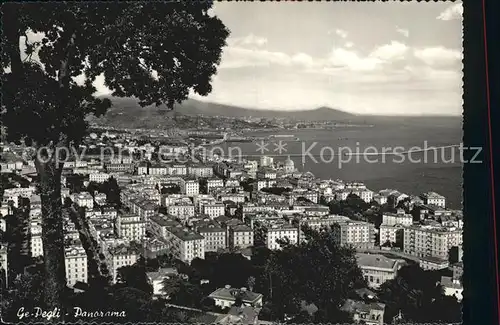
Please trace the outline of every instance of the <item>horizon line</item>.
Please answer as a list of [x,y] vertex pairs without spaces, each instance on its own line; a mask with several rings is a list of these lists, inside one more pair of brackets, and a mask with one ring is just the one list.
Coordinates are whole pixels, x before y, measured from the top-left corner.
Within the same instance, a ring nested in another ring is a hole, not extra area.
[[[352,117],[421,117],[462,117],[464,113],[450,114],[445,114],[441,113],[433,114],[386,114],[362,113],[355,113],[347,111],[342,109],[336,108],[323,104],[313,108],[301,108],[297,109],[291,108],[284,109],[272,108],[261,108],[216,102],[214,101],[202,100],[188,96],[187,100],[192,100],[209,104],[213,104],[220,105],[236,107],[242,109],[247,110],[251,110],[267,112],[275,112],[279,113],[292,112],[300,112],[313,111],[323,109],[327,109],[340,112],[348,115],[352,115]],[[137,99],[133,97],[118,97],[111,94],[102,94],[95,97],[104,98]],[[182,105],[182,103],[176,103],[176,105]]]

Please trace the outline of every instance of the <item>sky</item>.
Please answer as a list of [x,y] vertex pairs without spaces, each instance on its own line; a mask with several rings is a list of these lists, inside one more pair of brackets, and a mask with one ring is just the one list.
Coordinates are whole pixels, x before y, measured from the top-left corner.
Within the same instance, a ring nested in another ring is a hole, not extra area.
[[[462,115],[462,6],[460,2],[239,2],[216,2],[210,14],[217,15],[231,32],[223,51],[221,63],[212,81],[213,90],[208,96],[203,97],[191,92],[190,97],[195,99],[256,109],[301,110],[326,106],[357,114],[390,115]],[[98,95],[110,94],[110,90],[105,87],[103,76],[99,76],[94,82]],[[25,45],[21,39],[21,48]],[[41,37],[34,34],[34,39]]]
[[213,91],[208,97],[192,96],[197,99],[252,108],[291,110],[316,108],[322,105],[358,114],[461,115],[462,108],[462,3],[432,2],[425,3],[407,2],[263,2],[216,2],[212,13],[219,17],[232,33],[224,50],[220,67],[213,81]]

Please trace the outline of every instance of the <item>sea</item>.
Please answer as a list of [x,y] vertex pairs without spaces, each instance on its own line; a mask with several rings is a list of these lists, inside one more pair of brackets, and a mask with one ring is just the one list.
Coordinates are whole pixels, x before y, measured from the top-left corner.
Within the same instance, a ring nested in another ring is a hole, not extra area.
[[[336,179],[363,182],[370,190],[394,189],[409,195],[418,195],[424,192],[433,191],[445,196],[447,200],[447,207],[454,209],[462,209],[462,165],[460,150],[456,146],[462,142],[462,130],[461,123],[430,123],[425,120],[418,123],[384,123],[367,126],[340,127],[332,129],[299,129],[279,131],[260,131],[245,133],[246,136],[253,136],[261,139],[254,142],[243,143],[239,142],[224,143],[217,146],[225,153],[235,156],[239,154],[250,160],[260,160],[260,156],[272,156],[275,162],[283,162],[289,157],[299,171],[311,172],[317,177],[323,179]],[[393,155],[395,151],[401,155]],[[434,148],[438,150],[428,150]]]

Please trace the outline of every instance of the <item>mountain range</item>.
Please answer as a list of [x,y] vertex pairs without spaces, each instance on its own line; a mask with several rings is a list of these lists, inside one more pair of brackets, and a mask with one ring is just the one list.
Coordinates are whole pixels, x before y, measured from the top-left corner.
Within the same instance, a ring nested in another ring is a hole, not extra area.
[[134,98],[107,97],[112,100],[112,106],[108,111],[105,116],[98,119],[90,117],[90,121],[105,125],[115,126],[122,125],[126,127],[132,120],[135,127],[155,127],[160,124],[165,127],[172,126],[172,118],[176,115],[199,116],[213,117],[220,116],[239,118],[248,117],[277,118],[287,118],[302,121],[333,121],[345,123],[349,122],[366,124],[381,123],[404,123],[408,122],[415,123],[443,123],[448,125],[450,121],[454,124],[461,122],[461,117],[453,116],[388,116],[356,115],[337,109],[324,106],[309,110],[298,110],[292,111],[276,110],[254,109],[197,100],[190,98],[174,106],[174,110],[169,110],[163,105],[157,107],[153,105],[142,107],[138,104],[138,100]]

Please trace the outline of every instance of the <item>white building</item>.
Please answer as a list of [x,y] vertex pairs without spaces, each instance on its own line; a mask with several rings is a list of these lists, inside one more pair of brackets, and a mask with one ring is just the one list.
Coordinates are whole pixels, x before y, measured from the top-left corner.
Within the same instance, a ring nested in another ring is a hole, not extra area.
[[187,172],[188,175],[197,178],[203,178],[212,177],[213,175],[213,169],[211,166],[197,165],[192,165],[194,166],[189,166]]
[[82,193],[77,193],[73,194],[73,199],[72,199],[77,205],[81,207],[85,207],[89,209],[93,209],[94,205],[94,200],[90,193],[86,192],[80,192]]
[[454,279],[456,278],[443,276],[442,275],[440,283],[444,290],[444,295],[450,296],[454,296],[456,297],[458,302],[462,301],[463,297],[463,286],[460,281],[459,279]]
[[167,166],[157,165],[151,165],[148,170],[148,174],[151,175],[168,175],[168,168]]
[[67,285],[70,287],[74,286],[78,282],[82,282],[87,283],[88,279],[87,264],[87,256],[85,251],[83,247],[79,245],[80,246],[71,246],[65,248],[65,261],[66,275]]
[[148,165],[145,163],[140,164],[137,168],[137,174],[140,175],[147,175],[148,173]]
[[205,223],[201,226],[197,226],[196,229],[204,238],[205,252],[215,252],[219,250],[219,249],[223,249],[227,248],[226,234],[226,230],[215,222],[211,221],[210,223]]
[[357,262],[369,287],[376,289],[380,287],[385,281],[391,280],[395,278],[399,269],[402,265],[402,262],[399,260],[391,259],[379,254],[360,254],[356,254]]
[[106,182],[111,176],[109,175],[111,174],[98,172],[99,173],[93,173],[89,174],[89,181],[91,182],[102,183]]
[[340,221],[333,225],[333,231],[335,239],[341,246],[348,245],[352,246],[356,248],[374,248],[374,225],[370,223],[352,220],[348,219],[350,220]]
[[443,259],[448,259],[449,250],[453,247],[462,245],[462,232],[460,229],[428,226],[411,226],[404,229],[404,236],[403,249],[406,254],[412,255],[418,257],[433,257]]
[[173,164],[168,167],[168,174],[171,175],[187,175],[187,169],[186,165],[178,164]]
[[250,247],[254,245],[254,230],[250,227],[244,224],[238,224],[240,225],[230,226],[228,233],[228,241],[229,247],[234,248],[238,248],[242,249]]
[[146,221],[139,216],[135,215],[118,215],[115,222],[117,234],[120,238],[125,238],[131,241],[135,241],[139,242],[145,237],[146,233]]
[[257,172],[257,178],[260,179],[276,179],[277,175],[277,171],[269,167],[261,167]]
[[224,204],[220,203],[213,203],[209,204],[205,204],[201,205],[201,213],[210,216],[211,220],[222,215],[225,215],[225,208]]
[[199,234],[189,230],[186,228],[173,227],[171,228],[166,227],[166,238],[167,246],[169,250],[173,255],[173,256],[182,261],[190,264],[192,260],[196,258],[205,259],[205,248],[204,237]]
[[140,255],[138,251],[128,246],[124,245],[109,247],[105,254],[107,257],[107,262],[114,284],[117,281],[118,269],[124,266],[132,265],[136,263]]
[[0,243],[0,269],[4,270],[5,274],[5,279],[3,279],[3,281],[8,287],[7,279],[8,281],[8,258],[7,247],[4,245]]
[[169,215],[175,216],[183,220],[187,220],[190,218],[195,216],[195,209],[194,205],[190,202],[188,203],[182,202],[178,202],[171,205],[167,206],[167,211]]
[[260,166],[263,167],[269,167],[273,166],[274,160],[272,157],[264,156],[263,155],[260,159]]
[[199,182],[196,180],[185,180],[183,179],[180,184],[180,187],[181,193],[190,196],[194,196],[199,194]]
[[385,225],[381,224],[379,230],[379,243],[381,246],[388,242],[392,243],[393,244],[401,245],[403,241],[404,231],[404,226],[398,225]]
[[402,225],[403,226],[411,226],[413,223],[413,219],[412,215],[403,213],[384,213],[382,217],[382,224],[388,226]]
[[31,255],[34,259],[34,257],[42,256],[44,255],[43,251],[42,234],[42,230],[41,219],[37,218],[31,221],[30,228],[30,241]]
[[213,292],[208,296],[215,300],[215,305],[224,308],[228,308],[232,306],[236,301],[236,297],[240,297],[244,306],[260,307],[263,305],[262,294],[252,292],[244,288],[236,289],[238,288],[232,288],[228,284],[224,288],[220,288]]
[[426,205],[433,205],[438,206],[444,208],[446,207],[446,198],[443,196],[437,193],[433,192],[428,192],[420,195],[420,197]]
[[265,233],[265,237],[266,239],[265,243],[268,249],[273,250],[281,249],[281,245],[278,242],[278,240],[288,239],[291,244],[297,244],[299,240],[299,229],[296,227],[286,223],[280,224],[271,224],[267,226],[263,229]]
[[213,189],[224,187],[224,183],[222,179],[218,178],[212,178],[207,180],[207,193],[210,193]]

